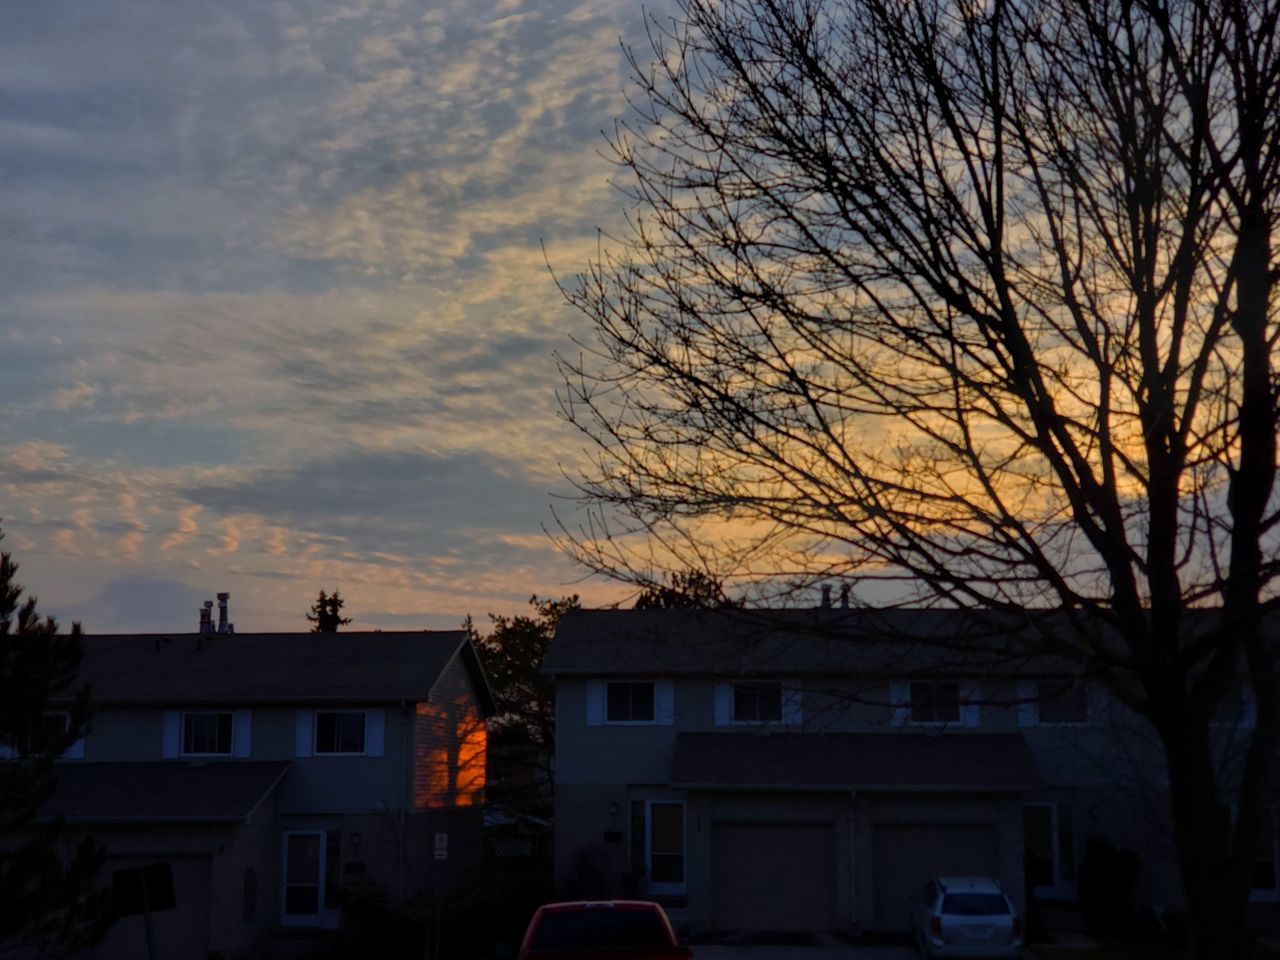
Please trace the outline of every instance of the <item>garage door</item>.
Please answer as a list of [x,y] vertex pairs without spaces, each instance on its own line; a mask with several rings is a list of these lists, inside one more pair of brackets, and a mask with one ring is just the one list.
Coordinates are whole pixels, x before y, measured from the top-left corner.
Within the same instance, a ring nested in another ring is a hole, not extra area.
[[779,824],[775,823],[719,823],[713,827],[713,868],[715,928],[722,931],[818,931],[835,929],[836,850],[832,823]]
[[[115,872],[165,862],[170,865],[173,881],[174,906],[151,914],[152,937],[156,956],[165,960],[207,960],[209,949],[210,860],[206,857],[151,857],[143,858],[109,857],[100,875],[110,883]],[[111,928],[104,942],[86,955],[93,960],[134,960],[148,956],[145,922],[140,914],[120,918]]]
[[900,931],[908,929],[908,902],[931,878],[942,875],[966,875],[999,876],[998,863],[997,829],[994,823],[968,825],[878,825],[875,831],[874,862],[876,926],[881,931]]

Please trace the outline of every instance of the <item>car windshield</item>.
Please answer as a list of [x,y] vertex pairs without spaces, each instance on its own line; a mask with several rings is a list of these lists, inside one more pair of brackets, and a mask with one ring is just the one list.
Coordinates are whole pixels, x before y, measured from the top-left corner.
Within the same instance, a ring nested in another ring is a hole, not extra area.
[[941,911],[943,915],[975,916],[985,916],[1006,915],[1010,913],[1008,903],[1003,895],[996,893],[956,893],[944,895]]
[[611,948],[641,948],[670,946],[670,942],[664,925],[657,914],[651,910],[596,908],[561,912],[548,912],[544,914],[530,944],[531,950],[565,950]]

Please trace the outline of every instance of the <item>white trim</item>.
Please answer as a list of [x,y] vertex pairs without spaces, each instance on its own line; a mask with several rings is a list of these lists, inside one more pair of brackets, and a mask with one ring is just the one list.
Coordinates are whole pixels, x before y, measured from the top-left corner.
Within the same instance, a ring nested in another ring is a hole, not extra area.
[[[682,894],[687,892],[688,870],[688,837],[686,800],[677,798],[658,798],[645,800],[645,840],[644,845],[646,889],[649,894]],[[681,809],[681,855],[682,877],[681,882],[655,882],[649,879],[652,875],[652,809],[655,804],[678,805]]]

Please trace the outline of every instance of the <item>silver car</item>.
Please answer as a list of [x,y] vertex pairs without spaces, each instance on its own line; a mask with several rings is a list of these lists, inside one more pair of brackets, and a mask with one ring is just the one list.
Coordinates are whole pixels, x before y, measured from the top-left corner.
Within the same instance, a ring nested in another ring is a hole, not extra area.
[[1017,960],[1023,953],[1023,919],[995,879],[980,877],[947,876],[930,881],[912,902],[912,932],[917,946],[924,957],[929,959],[968,958],[987,960]]

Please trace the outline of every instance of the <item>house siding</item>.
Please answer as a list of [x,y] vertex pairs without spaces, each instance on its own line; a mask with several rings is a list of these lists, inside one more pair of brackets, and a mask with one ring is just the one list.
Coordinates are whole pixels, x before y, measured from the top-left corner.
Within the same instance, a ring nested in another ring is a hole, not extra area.
[[479,805],[484,800],[487,729],[480,707],[475,684],[461,657],[455,656],[443,671],[431,694],[430,701],[416,704],[412,724],[412,807],[416,809]]

